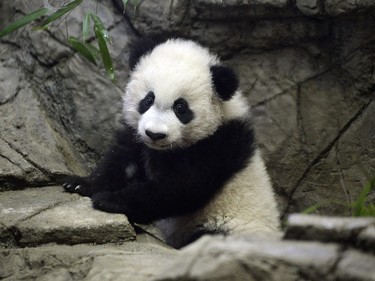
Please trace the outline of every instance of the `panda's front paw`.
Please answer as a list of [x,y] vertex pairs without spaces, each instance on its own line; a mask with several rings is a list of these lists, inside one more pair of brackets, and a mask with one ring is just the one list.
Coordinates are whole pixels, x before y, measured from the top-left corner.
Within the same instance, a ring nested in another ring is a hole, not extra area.
[[65,191],[72,193],[77,193],[83,196],[91,196],[92,193],[91,190],[92,189],[90,184],[86,178],[77,176],[70,176],[65,179],[63,184],[61,185],[64,187]]
[[92,198],[93,207],[100,210],[111,213],[120,213],[125,214],[126,210],[125,206],[121,201],[121,196],[118,196],[118,194],[113,192],[100,192],[93,195]]

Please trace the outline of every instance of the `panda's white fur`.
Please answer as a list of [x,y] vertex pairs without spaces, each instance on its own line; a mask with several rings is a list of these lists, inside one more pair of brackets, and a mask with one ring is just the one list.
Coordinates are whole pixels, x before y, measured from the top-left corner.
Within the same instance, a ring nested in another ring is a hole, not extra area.
[[[125,119],[127,123],[137,129],[142,140],[147,143],[148,139],[144,133],[146,129],[168,133],[168,138],[156,144],[148,143],[156,148],[170,149],[177,145],[181,147],[188,146],[213,133],[222,122],[224,113],[220,103],[219,97],[215,95],[212,87],[211,74],[207,66],[218,64],[217,56],[211,54],[207,49],[191,41],[175,39],[177,40],[170,40],[163,44],[158,46],[149,54],[142,57],[132,74],[123,99],[123,110]],[[188,102],[192,110],[198,118],[186,125],[181,123],[176,117],[172,109],[173,102],[180,96],[184,97]],[[142,115],[137,110],[139,102],[149,90],[158,93],[155,105]]]
[[[213,92],[211,76],[206,65],[214,65],[219,63],[219,59],[204,48],[194,42],[176,39],[158,46],[149,54],[141,58],[132,75],[124,96],[123,108],[126,121],[137,129],[142,137],[147,138],[142,132],[148,129],[167,132],[170,137],[169,142],[182,146],[191,144],[213,133],[221,123],[234,119],[250,119],[250,110],[247,100],[239,89],[230,100],[222,103],[218,97]],[[279,216],[269,177],[258,149],[253,157],[249,159],[246,168],[236,174],[205,207],[191,214],[161,220],[156,223],[169,243],[179,247],[181,238],[198,228],[209,229],[223,229],[226,233],[241,234],[257,232],[274,232],[279,230]],[[181,95],[185,97],[198,117],[186,126],[180,123],[170,109],[173,101]],[[141,116],[136,109],[142,94],[150,90],[159,93],[159,102],[155,108]]]
[[[271,184],[259,150],[253,142],[252,135],[250,109],[246,98],[237,87],[225,90],[233,93],[220,92],[232,74],[225,71],[221,75],[225,84],[216,85],[213,67],[222,65],[218,57],[200,45],[190,40],[171,39],[157,45],[140,56],[132,70],[123,100],[123,115],[127,129],[118,138],[119,144],[111,149],[96,171],[86,180],[74,178],[64,185],[67,191],[92,196],[94,207],[107,211],[124,213],[135,222],[145,222],[156,221],[167,242],[176,247],[183,246],[205,233],[223,233],[228,235],[247,234],[258,232],[277,232],[279,228],[279,216]],[[186,101],[192,113],[191,118],[184,123],[175,116],[174,103],[181,97]],[[208,182],[211,186],[199,186],[199,176],[191,181],[188,169],[195,169],[191,162],[212,174],[202,174],[200,177],[212,177]],[[140,110],[140,105],[148,92],[153,94],[152,105],[145,110]],[[205,199],[201,202],[190,201],[197,207],[191,208],[184,204],[190,195],[198,201],[201,192]],[[148,135],[147,130],[164,135],[161,139],[153,139]],[[242,137],[250,143],[238,142],[235,136]],[[223,173],[229,173],[222,179],[216,180]],[[111,195],[107,190],[120,189]],[[233,159],[231,149],[239,157]],[[239,163],[229,163],[229,158],[235,162],[240,158]],[[118,169],[125,165],[124,172]],[[125,186],[119,187],[119,180]],[[103,189],[103,181],[108,185]],[[159,199],[162,204],[157,205]]]

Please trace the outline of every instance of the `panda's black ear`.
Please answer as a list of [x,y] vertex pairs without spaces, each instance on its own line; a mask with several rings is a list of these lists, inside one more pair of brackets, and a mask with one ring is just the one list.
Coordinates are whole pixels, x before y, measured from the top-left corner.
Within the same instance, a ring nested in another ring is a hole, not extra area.
[[212,80],[216,91],[222,100],[226,101],[230,100],[233,95],[238,88],[239,84],[238,78],[232,69],[228,67],[220,65],[215,65],[210,67],[210,69],[212,76]]

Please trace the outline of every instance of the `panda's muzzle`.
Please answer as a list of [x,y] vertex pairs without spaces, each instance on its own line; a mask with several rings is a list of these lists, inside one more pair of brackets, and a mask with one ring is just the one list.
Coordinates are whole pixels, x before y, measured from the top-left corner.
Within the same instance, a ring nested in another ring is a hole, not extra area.
[[151,140],[156,141],[161,140],[165,138],[166,138],[167,134],[163,133],[155,133],[149,130],[146,130],[145,132],[146,134]]

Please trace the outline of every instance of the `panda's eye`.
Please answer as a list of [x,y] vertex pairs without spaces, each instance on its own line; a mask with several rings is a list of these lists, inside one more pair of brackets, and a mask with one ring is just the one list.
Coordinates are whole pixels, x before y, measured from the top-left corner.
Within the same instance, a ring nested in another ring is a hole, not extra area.
[[173,110],[176,116],[183,124],[187,124],[194,118],[194,114],[190,108],[188,103],[184,98],[180,98],[175,101],[173,106]]
[[154,99],[150,96],[149,96],[145,98],[143,103],[145,103],[143,104],[147,107],[153,106],[152,105],[154,101]]
[[149,92],[148,92],[144,99],[143,99],[140,101],[138,111],[142,114],[146,112],[153,104],[155,99],[155,96],[153,92],[151,91]]
[[174,105],[174,109],[175,113],[181,115],[185,113],[186,113],[187,109],[187,104],[180,102],[179,102]]

